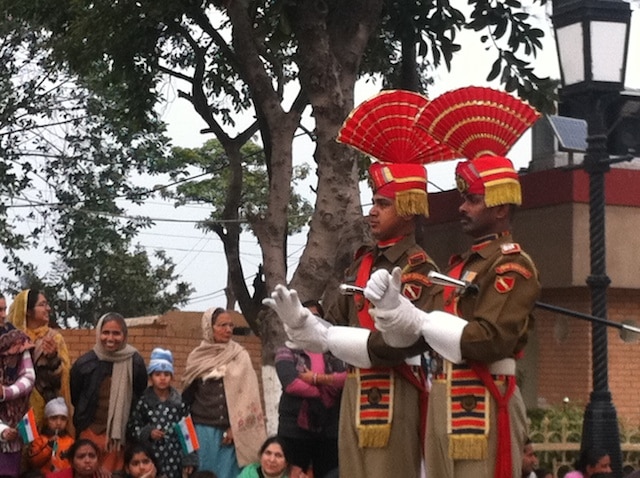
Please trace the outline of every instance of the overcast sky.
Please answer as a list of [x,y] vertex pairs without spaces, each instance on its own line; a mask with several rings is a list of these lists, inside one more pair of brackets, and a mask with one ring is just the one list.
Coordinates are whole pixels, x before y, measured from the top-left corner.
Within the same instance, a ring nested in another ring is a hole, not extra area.
[[[150,253],[155,249],[165,249],[177,265],[177,272],[197,289],[185,310],[203,310],[212,306],[225,306],[223,290],[226,284],[226,262],[220,240],[212,233],[205,234],[194,227],[194,222],[205,219],[210,211],[207,207],[194,205],[176,208],[170,203],[155,199],[149,201],[144,208],[130,207],[128,213],[148,215],[157,221],[153,228],[142,231],[136,240]],[[458,38],[463,45],[463,54],[454,56],[452,72],[447,72],[444,68],[437,71],[434,76],[435,83],[428,95],[433,98],[446,91],[468,85],[486,85],[485,78],[490,66],[489,61],[477,36],[462,33]],[[165,89],[169,101],[162,111],[163,119],[168,122],[168,132],[175,146],[198,147],[213,136],[198,133],[205,125],[185,100],[177,99],[175,87],[169,84]],[[633,18],[626,86],[630,88],[640,88],[640,62],[634,60],[640,57],[640,15],[636,9]],[[545,47],[536,60],[536,74],[558,78],[557,58],[552,32],[548,31],[548,26],[543,22],[540,27],[546,29]],[[262,258],[255,239],[251,234],[244,234],[241,243],[241,253],[247,279],[250,284]],[[436,186],[430,186],[430,191],[452,189],[454,185],[453,174],[454,162],[427,166],[430,181]],[[530,139],[528,133],[514,147],[509,155],[517,169],[527,166],[530,158]],[[304,136],[294,142],[294,161],[313,163],[312,157],[315,146]],[[305,245],[306,231],[290,239],[288,252],[290,273],[294,270],[299,256]],[[378,85],[360,84],[356,92],[356,104],[378,92]],[[148,185],[164,183],[162,178],[140,179]],[[316,178],[314,174],[305,188],[311,201],[315,200],[309,187]],[[308,128],[313,129],[313,122],[307,117],[304,122]],[[370,194],[366,189],[363,193],[363,200],[369,200]],[[40,270],[46,269],[45,264],[40,264]]]

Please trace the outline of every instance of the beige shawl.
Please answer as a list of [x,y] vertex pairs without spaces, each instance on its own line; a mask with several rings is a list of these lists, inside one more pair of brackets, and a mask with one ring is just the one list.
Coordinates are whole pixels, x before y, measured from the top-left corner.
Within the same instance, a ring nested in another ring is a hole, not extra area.
[[223,378],[227,406],[238,464],[242,467],[254,462],[259,453],[259,449],[266,438],[265,421],[261,403],[258,381],[248,353],[242,346],[232,340],[227,343],[213,343],[211,320],[212,314],[215,309],[211,308],[204,312],[202,320],[203,341],[189,354],[183,380],[183,390],[197,379],[207,380]]
[[100,338],[103,323],[107,313],[100,318],[96,327],[96,343],[93,349],[99,360],[113,363],[107,420],[107,428],[106,432],[108,439],[106,443],[107,451],[120,449],[125,443],[126,427],[130,412],[131,404],[133,397],[133,356],[138,350],[124,341],[123,347],[115,352],[107,351],[102,345]]

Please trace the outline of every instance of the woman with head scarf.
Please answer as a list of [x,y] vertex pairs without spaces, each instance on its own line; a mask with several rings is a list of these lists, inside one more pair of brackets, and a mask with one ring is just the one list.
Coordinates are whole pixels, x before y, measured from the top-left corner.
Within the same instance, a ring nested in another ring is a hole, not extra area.
[[6,299],[0,294],[0,383],[1,387],[0,404],[0,476],[18,477],[20,471],[22,442],[17,429],[18,424],[29,409],[29,396],[34,385],[35,377],[30,351],[33,345],[27,335],[10,324],[5,322],[6,312]]
[[200,444],[205,444],[198,449],[199,469],[213,471],[220,478],[235,478],[243,467],[254,461],[266,437],[266,433],[258,383],[248,352],[232,338],[234,326],[230,312],[221,308],[211,308],[204,313],[202,320],[203,340],[188,356],[183,381],[183,399],[191,408],[191,414]]
[[70,407],[69,374],[71,365],[68,349],[63,337],[59,332],[49,326],[51,308],[44,294],[36,290],[27,289],[20,292],[15,298],[10,308],[8,319],[16,328],[26,333],[35,346],[32,357],[36,375],[36,382],[30,398],[30,405],[33,409],[38,429],[46,425],[44,410],[47,402],[58,396],[62,396]]
[[96,327],[96,343],[92,350],[81,356],[74,364],[71,370],[71,398],[75,409],[73,419],[78,438],[89,438],[98,445],[102,451],[101,456],[101,466],[111,472],[122,471],[124,462],[123,449],[125,442],[126,426],[132,408],[147,386],[146,366],[142,357],[135,348],[127,343],[127,326],[121,314],[110,312],[101,317]]

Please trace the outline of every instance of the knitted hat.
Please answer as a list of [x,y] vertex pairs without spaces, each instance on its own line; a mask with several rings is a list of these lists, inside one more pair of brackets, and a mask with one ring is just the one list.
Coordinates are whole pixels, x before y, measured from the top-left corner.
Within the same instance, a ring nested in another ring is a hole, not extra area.
[[168,372],[172,374],[174,373],[173,362],[173,357],[171,351],[166,349],[158,348],[154,348],[151,353],[150,360],[148,367],[148,374],[150,375],[154,372]]
[[399,216],[423,215],[428,217],[427,182],[427,175],[425,167],[420,164],[399,164],[374,162],[369,168],[370,184],[373,192],[395,200],[395,206]]
[[472,194],[485,195],[484,200],[487,207],[491,207],[506,204],[520,205],[522,201],[519,179],[511,161],[505,157],[485,155],[473,160],[459,163],[456,168],[456,182],[458,190],[463,194]]
[[57,397],[52,399],[46,403],[44,411],[46,419],[53,416],[63,416],[68,417],[69,413],[68,408],[63,397]]

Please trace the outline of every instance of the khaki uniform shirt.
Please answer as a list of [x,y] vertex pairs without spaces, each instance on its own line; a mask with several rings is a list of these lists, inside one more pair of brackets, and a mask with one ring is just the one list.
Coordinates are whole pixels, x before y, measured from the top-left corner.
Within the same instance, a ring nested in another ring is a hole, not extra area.
[[[387,447],[359,447],[356,406],[359,397],[357,376],[349,374],[345,384],[341,402],[339,430],[339,464],[341,477],[360,478],[400,476],[404,478],[419,478],[422,453],[420,434],[420,394],[414,386],[395,372],[392,377],[394,393],[393,400],[391,430]],[[345,283],[354,284],[361,263],[366,253],[370,251],[375,255],[371,273],[380,268],[390,270],[399,265],[403,270],[401,292],[418,307],[425,310],[431,310],[433,303],[432,285],[426,276],[430,270],[437,270],[436,266],[411,235],[404,238],[394,245],[384,249],[373,248],[363,251],[347,270],[344,279]],[[403,363],[405,357],[419,354],[427,348],[423,339],[413,346],[403,349],[395,349],[385,344],[380,333],[374,330],[370,336],[368,346],[369,355],[374,367],[391,367]],[[327,312],[326,318],[333,323],[359,327],[358,310],[366,305],[362,293],[355,296],[341,296]]]

